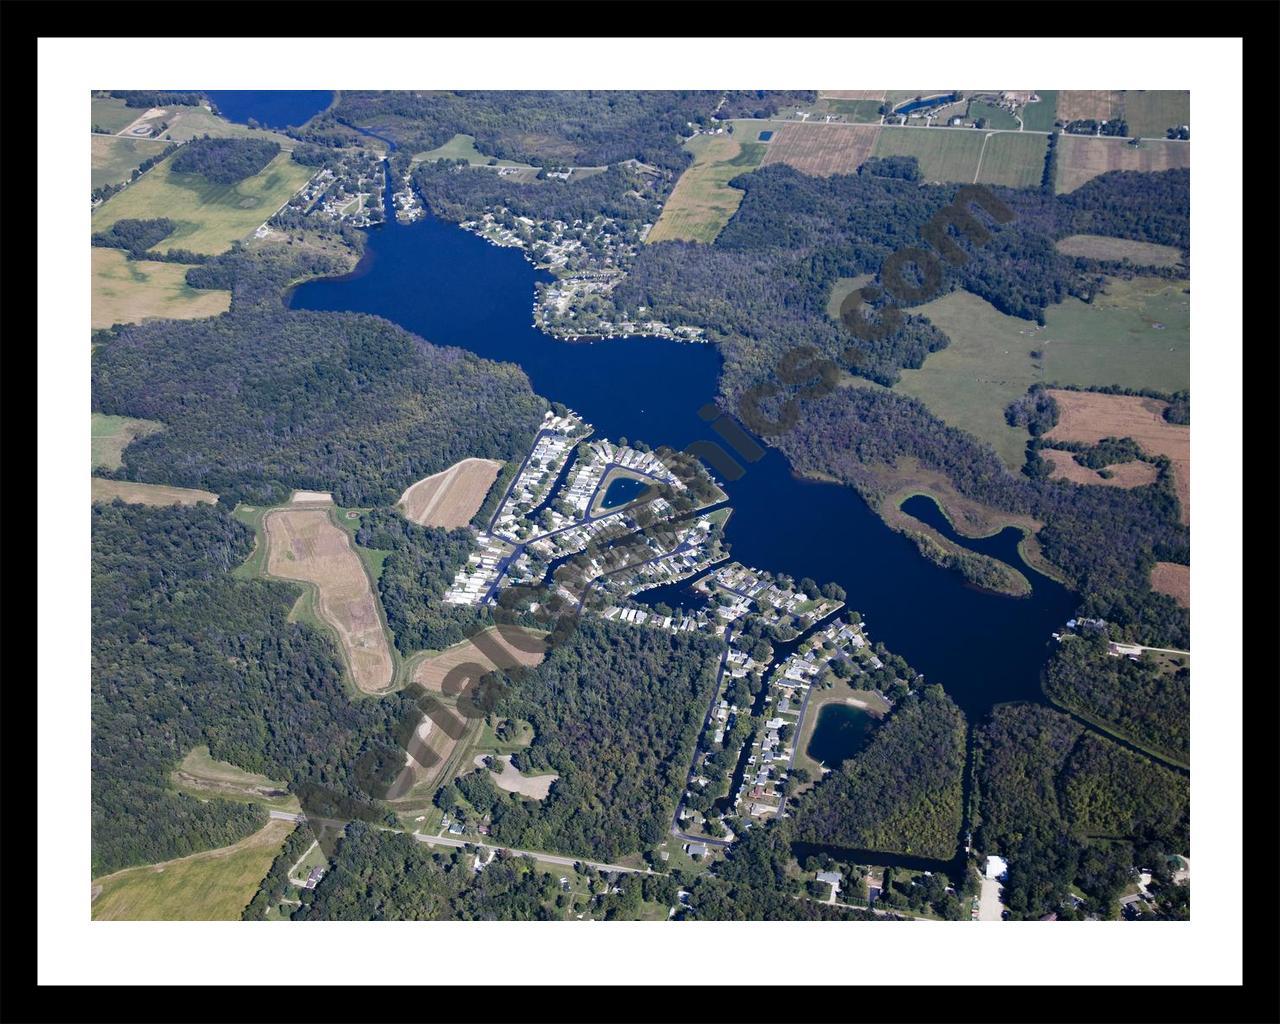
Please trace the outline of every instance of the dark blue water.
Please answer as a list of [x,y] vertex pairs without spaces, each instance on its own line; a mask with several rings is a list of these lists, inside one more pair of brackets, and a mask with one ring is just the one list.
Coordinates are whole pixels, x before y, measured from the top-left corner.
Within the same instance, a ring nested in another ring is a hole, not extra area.
[[[389,223],[370,232],[367,256],[355,273],[344,278],[305,283],[294,291],[290,304],[298,309],[363,311],[383,315],[435,343],[461,346],[485,357],[519,363],[540,395],[567,404],[596,426],[595,436],[683,448],[697,440],[719,440],[696,412],[716,395],[720,359],[714,347],[640,338],[571,344],[554,340],[532,326],[533,283],[551,276],[533,269],[516,249],[503,249],[430,216],[408,226]],[[734,511],[724,533],[735,558],[763,569],[837,583],[847,591],[847,606],[864,614],[871,635],[948,691],[973,720],[1002,700],[1040,700],[1039,674],[1052,633],[1071,615],[1075,602],[1066,590],[1024,569],[1035,589],[1031,597],[1015,599],[979,590],[920,556],[911,541],[889,530],[851,488],[795,478],[782,455],[772,448],[737,481],[724,484]],[[691,606],[686,583],[672,584],[667,603]]]
[[945,96],[935,97],[926,97],[919,100],[910,102],[897,108],[893,112],[899,114],[908,114],[915,110],[943,105],[952,102],[956,99],[956,94],[950,94]]
[[628,477],[618,477],[612,481],[606,491],[601,503],[603,509],[613,509],[625,504],[647,489],[648,483]]
[[[903,502],[901,507],[904,512],[934,528],[946,538],[970,550],[993,557],[1020,569],[1026,568],[1018,551],[1018,545],[1023,536],[1021,531],[1014,527],[1008,527],[996,534],[983,538],[969,538],[958,535],[933,498],[922,495],[915,495]],[[1053,581],[1037,576],[1049,587],[1058,586]]]
[[204,94],[210,98],[224,117],[236,123],[247,123],[250,118],[267,127],[274,128],[297,127],[327,108],[333,100],[333,91],[267,90],[237,90],[215,91],[204,90]]
[[821,708],[817,722],[806,751],[809,757],[833,769],[858,752],[867,742],[877,723],[877,719],[865,710],[843,703],[828,703]]

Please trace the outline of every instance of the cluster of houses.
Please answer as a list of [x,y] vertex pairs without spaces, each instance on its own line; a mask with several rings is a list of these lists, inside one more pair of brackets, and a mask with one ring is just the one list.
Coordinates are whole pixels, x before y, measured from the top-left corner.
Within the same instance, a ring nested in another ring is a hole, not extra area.
[[393,198],[397,222],[404,224],[410,224],[424,216],[426,211],[412,183],[411,175],[407,170],[402,179],[400,188],[394,193]]
[[[539,430],[529,457],[512,483],[494,521],[494,532],[514,541],[520,535],[523,518],[539,506],[548,495],[553,484],[568,459],[577,440],[591,432],[592,427],[570,411],[564,416],[548,411]],[[526,536],[532,524],[526,524],[524,532]]]
[[512,551],[512,546],[500,538],[483,532],[478,538],[476,550],[468,557],[467,564],[457,573],[451,586],[444,595],[443,600],[446,604],[465,605],[475,605],[483,602],[499,579]]
[[716,615],[724,628],[755,610],[769,624],[776,625],[788,620],[799,630],[806,629],[841,607],[841,601],[825,598],[812,599],[801,591],[780,585],[772,574],[748,567],[738,562],[733,562],[702,579],[694,586],[708,595],[717,598]]
[[382,221],[382,199],[384,183],[381,163],[377,157],[363,150],[350,151],[336,151],[331,161],[320,168],[311,178],[268,223],[287,224],[284,219],[289,215],[323,219],[360,228]]

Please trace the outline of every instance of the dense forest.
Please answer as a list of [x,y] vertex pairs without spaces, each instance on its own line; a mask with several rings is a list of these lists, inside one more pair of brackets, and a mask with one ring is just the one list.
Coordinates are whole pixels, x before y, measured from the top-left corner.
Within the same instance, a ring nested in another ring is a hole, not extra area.
[[[353,506],[391,505],[410,483],[470,456],[508,460],[527,452],[545,407],[517,366],[486,361],[459,349],[435,347],[383,319],[364,315],[295,312],[263,305],[208,320],[154,322],[123,327],[93,351],[93,410],[157,420],[168,429],[134,441],[125,451],[119,478],[212,490],[231,503],[241,499],[264,505],[283,501],[292,488],[332,491],[338,504]],[[189,273],[217,271],[213,264]]]
[[1190,749],[1190,668],[1166,669],[1147,651],[1138,662],[1108,654],[1105,634],[1060,643],[1044,670],[1044,691],[1053,701],[1087,718],[1097,720],[1131,741],[1181,763],[1188,761]]
[[535,802],[496,789],[485,769],[462,778],[444,800],[466,799],[480,814],[491,814],[494,841],[521,848],[560,851],[608,860],[652,847],[667,835],[711,692],[721,648],[713,638],[697,634],[675,634],[584,617],[570,637],[554,649],[541,665],[512,677],[496,710],[503,716],[530,721],[536,734],[532,744],[512,757],[514,766],[526,774],[559,773],[547,799]]
[[[1118,911],[1114,903],[1139,866],[1167,876],[1168,856],[1187,852],[1187,779],[1092,733],[1071,718],[1042,705],[1010,704],[997,707],[988,720],[975,730],[975,789],[980,815],[974,830],[976,847],[1006,857],[1010,866],[1003,900],[1014,918],[1037,919],[1050,913],[1069,920],[1090,913],[1109,918]],[[1068,893],[1073,885],[1086,895],[1085,904],[1077,906]]]
[[144,109],[177,105],[197,106],[205,102],[205,97],[200,92],[186,92],[143,90],[112,90],[108,93],[111,97],[124,100],[127,107]]
[[206,136],[189,141],[174,159],[171,166],[174,172],[197,174],[216,184],[233,185],[262,171],[280,151],[280,144],[272,140],[257,138],[214,138]]
[[965,720],[963,714],[938,685],[929,685],[921,693],[902,700],[885,723],[876,730],[866,748],[826,776],[800,800],[795,815],[795,835],[799,841],[850,848],[902,853],[948,861],[955,855],[962,817],[962,778],[965,761]]
[[173,232],[177,226],[170,218],[142,219],[123,219],[115,222],[107,231],[95,233],[91,236],[91,244],[96,247],[111,247],[125,250],[135,255],[140,255],[157,244]]
[[207,744],[213,757],[285,782],[295,791],[308,784],[363,799],[364,779],[391,774],[403,763],[403,753],[393,742],[393,727],[409,706],[407,697],[351,703],[342,685],[342,663],[330,637],[286,618],[300,591],[284,582],[233,580],[228,573],[252,551],[253,532],[221,510],[208,506],[145,507],[117,502],[92,506],[92,746],[93,869],[95,876],[134,864],[155,862],[234,842],[265,824],[265,812],[253,806],[219,801],[202,802],[170,791],[167,776],[194,745]]
[[374,509],[363,516],[356,537],[357,543],[369,548],[391,552],[385,560],[378,583],[381,601],[398,649],[404,654],[426,649],[443,649],[474,634],[478,620],[476,610],[468,606],[444,605],[441,599],[459,569],[465,564],[475,545],[473,533],[465,528],[450,530],[411,523],[398,513],[387,509]]

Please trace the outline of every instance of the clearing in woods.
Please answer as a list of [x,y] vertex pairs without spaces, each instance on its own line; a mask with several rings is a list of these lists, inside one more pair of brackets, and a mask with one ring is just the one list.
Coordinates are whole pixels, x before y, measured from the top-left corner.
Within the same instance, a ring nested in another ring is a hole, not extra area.
[[122,452],[136,438],[164,429],[164,425],[157,421],[94,413],[91,416],[91,461],[94,468],[101,466],[110,469],[117,469],[122,463]]
[[1190,596],[1189,566],[1170,562],[1157,562],[1153,567],[1150,578],[1152,590],[1172,596],[1182,608],[1188,608]]
[[161,506],[178,504],[193,505],[200,503],[217,504],[218,495],[209,491],[127,481],[112,480],[100,477],[91,477],[91,501],[96,502],[109,502],[118,497],[128,503]]
[[369,578],[347,532],[331,521],[327,507],[289,507],[268,512],[263,520],[267,542],[267,574],[306,583],[315,588],[317,614],[336,631],[353,680],[360,692],[383,693],[393,684],[394,661]]
[[503,464],[494,460],[468,457],[441,472],[416,482],[406,489],[397,504],[408,520],[423,526],[451,529],[468,525],[482,504]]
[[683,147],[694,156],[694,162],[682,172],[657,221],[645,239],[649,243],[671,239],[712,243],[739,207],[743,192],[728,186],[730,180],[759,166],[770,143],[755,142],[758,129],[754,131],[745,123],[737,123],[734,135],[697,135]]
[[231,291],[214,289],[194,289],[187,284],[185,277],[190,265],[152,261],[130,261],[122,250],[104,247],[92,247],[91,326],[95,329],[111,327],[115,324],[138,323],[150,318],[175,319],[194,319],[215,316],[226,312],[230,306]]
[[1143,266],[1174,267],[1182,263],[1182,253],[1175,247],[1120,238],[1087,234],[1068,236],[1058,240],[1055,245],[1059,252],[1069,256],[1108,261],[1128,260],[1132,264]]
[[489,160],[496,161],[490,166],[529,168],[533,165],[502,159],[496,159],[482,153],[476,148],[474,136],[460,133],[454,135],[449,141],[432,150],[417,153],[411,159],[411,167],[423,162],[433,162],[440,159],[454,160],[464,160],[471,164],[490,165]]
[[297,797],[289,793],[285,784],[213,758],[208,746],[202,745],[193,748],[170,775],[170,780],[176,789],[206,799],[211,797],[242,802],[260,803],[266,806],[296,812],[301,809]]
[[[532,799],[543,800],[549,794],[551,786],[559,777],[555,772],[531,776],[524,775],[511,764],[512,754],[495,755],[502,768],[500,773],[490,773],[491,779],[497,787],[505,791],[519,794]],[[490,755],[479,754],[474,758],[473,763],[478,767],[485,767],[485,758]]]
[[855,173],[857,169],[872,153],[882,129],[879,125],[820,124],[759,122],[764,127],[771,128],[774,134],[767,146],[761,165],[785,163],[809,175],[820,176]]
[[1056,158],[1056,192],[1061,193],[1072,191],[1098,175],[1115,170],[1154,172],[1190,166],[1190,143],[1186,141],[1166,141],[1144,140],[1138,147],[1123,139],[1062,134],[1058,140]]
[[313,170],[293,161],[288,151],[282,151],[259,173],[230,186],[211,183],[201,175],[176,173],[172,169],[173,155],[97,208],[91,216],[92,232],[104,232],[116,221],[129,218],[146,219],[166,217],[178,223],[175,231],[152,248],[154,252],[181,249],[213,255],[227,251],[235,241],[243,240],[275,213],[310,177]]
[[139,167],[143,161],[162,152],[170,143],[162,140],[138,139],[108,135],[94,134],[91,138],[91,187],[95,189],[105,185],[127,182],[133,170]]
[[1166,455],[1172,462],[1175,488],[1181,509],[1181,521],[1189,524],[1189,480],[1190,426],[1169,423],[1162,417],[1167,402],[1143,397],[1050,389],[1048,393],[1055,399],[1059,410],[1059,422],[1043,436],[1047,441],[1062,440],[1093,444],[1107,437],[1131,437],[1148,455]]
[[1158,475],[1157,469],[1149,463],[1138,460],[1110,465],[1104,468],[1113,475],[1109,477],[1100,476],[1099,472],[1076,462],[1073,453],[1064,450],[1045,448],[1039,454],[1053,466],[1049,476],[1053,479],[1065,479],[1076,483],[1117,487],[1128,489],[1153,483]]
[[[474,639],[465,640],[421,662],[414,673],[413,681],[431,691],[444,692],[444,681],[449,672],[458,666],[472,664],[479,665],[484,672],[512,668],[519,664],[528,667],[539,665],[545,656],[545,646],[537,643],[538,650],[530,652],[515,646],[505,638],[517,632],[524,637],[536,639],[545,634],[533,630],[510,626],[495,626],[483,631],[478,645]],[[455,696],[466,683],[465,678],[456,688],[451,686],[449,695]],[[528,640],[521,640],[522,645],[528,648],[535,645]]]
[[91,912],[92,920],[238,920],[244,907],[250,902],[295,823],[291,821],[271,819],[263,829],[230,846],[207,851],[162,863],[131,868],[93,880]]

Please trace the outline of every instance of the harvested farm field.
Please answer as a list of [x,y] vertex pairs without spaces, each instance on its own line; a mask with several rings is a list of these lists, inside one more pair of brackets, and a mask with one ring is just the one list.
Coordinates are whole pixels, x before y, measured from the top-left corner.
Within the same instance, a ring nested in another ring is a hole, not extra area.
[[1153,483],[1158,475],[1157,469],[1150,464],[1139,460],[1116,464],[1105,467],[1111,477],[1102,477],[1098,471],[1081,465],[1075,461],[1073,453],[1062,450],[1045,448],[1039,454],[1053,466],[1050,477],[1054,479],[1065,479],[1075,483],[1116,487],[1128,489]]
[[[466,640],[420,663],[414,674],[413,681],[432,691],[443,692],[444,681],[450,672],[459,666],[473,664],[480,666],[483,672],[512,668],[519,664],[528,667],[539,665],[545,656],[545,647],[538,639],[538,633],[518,627],[496,626],[482,632],[477,638]],[[526,647],[537,645],[538,651],[521,650],[506,639],[514,632],[530,639],[520,642]]]
[[[529,798],[540,800],[545,799],[550,791],[551,784],[559,778],[558,774],[550,773],[533,776],[525,776],[511,764],[511,754],[497,756],[497,760],[502,766],[501,774],[491,773],[491,779],[497,787],[505,791],[516,793]],[[476,755],[473,763],[478,767],[484,767],[486,755]]]
[[1059,407],[1059,421],[1044,437],[1046,441],[1061,440],[1093,444],[1107,437],[1132,437],[1148,455],[1166,455],[1172,462],[1176,494],[1181,508],[1181,521],[1189,524],[1189,489],[1190,427],[1167,422],[1162,415],[1168,403],[1151,398],[1049,389],[1047,393],[1053,397]]
[[1186,141],[1145,140],[1137,148],[1124,139],[1062,134],[1058,141],[1056,191],[1060,193],[1070,192],[1097,176],[1110,171],[1123,170],[1155,172],[1176,168],[1190,167],[1190,143]]
[[1057,117],[1064,122],[1089,119],[1098,121],[1109,120],[1123,115],[1123,92],[1116,90],[1062,90],[1058,92],[1057,109]]
[[370,581],[347,533],[331,521],[326,508],[303,507],[272,510],[263,518],[268,547],[267,574],[307,583],[316,587],[316,611],[336,632],[357,689],[369,693],[385,692],[393,682],[394,662]]
[[1182,608],[1189,608],[1190,600],[1190,566],[1169,562],[1157,562],[1153,567],[1150,579],[1152,590],[1171,596]]
[[773,136],[765,151],[762,166],[777,163],[786,163],[807,174],[818,176],[829,176],[835,174],[852,174],[871,154],[882,128],[877,125],[816,124],[786,123],[775,126]]
[[412,484],[401,497],[398,504],[403,510],[406,518],[418,525],[451,529],[466,526],[479,509],[502,467],[502,463],[491,459],[470,458],[462,460],[445,470]]
[[219,496],[209,491],[91,477],[91,501],[96,502],[109,502],[118,498],[128,503],[161,506],[180,504],[193,505],[200,503],[216,504]]

